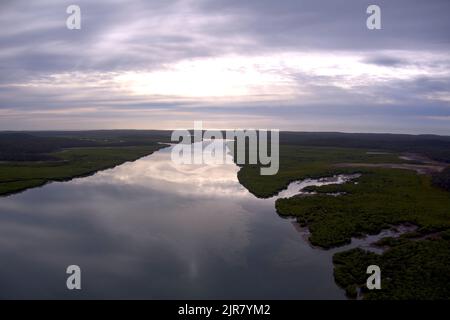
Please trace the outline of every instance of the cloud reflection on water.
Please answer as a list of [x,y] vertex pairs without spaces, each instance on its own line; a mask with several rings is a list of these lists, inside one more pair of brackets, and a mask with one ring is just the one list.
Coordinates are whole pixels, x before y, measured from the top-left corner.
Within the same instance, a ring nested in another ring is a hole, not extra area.
[[[344,293],[333,283],[331,259],[329,253],[311,249],[288,222],[276,216],[273,200],[255,198],[237,182],[236,174],[238,169],[234,164],[199,167],[177,166],[170,161],[170,149],[164,149],[149,156],[85,178],[76,179],[70,182],[54,183],[9,197],[0,198],[0,298],[241,298],[302,298],[323,297],[342,298]],[[72,263],[80,265],[83,275],[81,292],[69,292],[65,287],[65,268]]]

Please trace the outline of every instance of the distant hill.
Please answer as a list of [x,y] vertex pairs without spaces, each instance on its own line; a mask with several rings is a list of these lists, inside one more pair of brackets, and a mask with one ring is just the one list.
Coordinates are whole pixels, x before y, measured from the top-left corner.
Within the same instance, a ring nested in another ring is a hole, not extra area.
[[[64,148],[99,146],[131,146],[150,145],[160,142],[170,142],[171,131],[153,130],[94,130],[90,131],[50,131],[28,132],[0,132],[0,161],[31,161],[52,159],[48,153]],[[429,157],[434,160],[450,163],[450,136],[426,135],[384,134],[350,133],[324,132],[280,132],[280,143],[293,145],[356,148],[361,148],[373,150],[382,150],[400,152],[419,153]]]
[[94,143],[77,139],[62,138],[56,137],[40,137],[24,133],[2,133],[0,136],[0,161],[27,161],[50,160],[53,158],[45,153],[47,153],[63,148],[78,147],[87,147],[95,145]]
[[450,162],[450,136],[426,135],[388,134],[347,133],[321,132],[314,133],[304,132],[280,132],[280,143],[285,144],[309,146],[339,147],[352,148],[362,148],[376,150],[382,150],[402,152],[419,153],[429,157],[437,161]]
[[163,141],[168,141],[170,137],[169,132],[153,131],[144,131],[122,130],[112,131],[108,130],[106,131],[60,131],[54,132],[50,131],[36,132],[0,132],[0,161],[41,161],[52,160],[53,158],[49,153],[62,149],[78,147],[127,146],[136,146],[153,145],[158,142]]

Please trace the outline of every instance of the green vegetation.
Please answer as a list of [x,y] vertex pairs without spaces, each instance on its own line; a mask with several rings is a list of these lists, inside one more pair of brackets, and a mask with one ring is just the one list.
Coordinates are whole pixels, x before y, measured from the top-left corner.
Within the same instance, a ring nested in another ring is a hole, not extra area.
[[57,132],[0,132],[0,161],[41,161],[58,160],[50,154],[63,149],[81,147],[116,147],[153,145],[159,142],[169,142],[170,138],[169,132],[165,131],[148,131],[126,130],[106,130],[104,131],[95,131]]
[[77,177],[89,175],[101,170],[107,169],[121,164],[127,161],[133,161],[150,154],[164,146],[162,145],[155,145],[151,146],[121,147],[106,147],[70,149],[50,154],[57,161],[35,162],[24,162],[4,163],[0,164],[0,195],[15,193],[33,187],[39,186],[51,181],[62,181]]
[[432,181],[435,186],[439,187],[448,191],[450,191],[450,168],[447,168],[442,171],[442,172],[434,174],[432,178]]
[[450,163],[450,136],[426,135],[388,134],[356,133],[312,132],[280,132],[280,143],[284,145],[311,146],[334,147],[348,148],[388,150],[393,152],[410,153],[416,153],[424,155],[434,160]]
[[[300,224],[309,228],[311,235],[309,239],[312,244],[326,248],[342,245],[350,242],[352,237],[367,234],[378,234],[381,230],[405,223],[413,223],[419,227],[416,231],[406,233],[398,238],[385,238],[379,241],[377,245],[390,248],[381,255],[359,249],[355,249],[338,253],[333,256],[336,283],[346,290],[347,296],[355,298],[360,291],[365,299],[450,299],[450,193],[446,191],[448,185],[449,169],[433,176],[425,175],[418,175],[415,171],[389,168],[355,167],[339,167],[334,165],[340,163],[406,163],[398,157],[399,144],[385,154],[367,154],[368,149],[363,149],[360,145],[354,148],[316,147],[296,145],[280,145],[280,172],[274,176],[259,176],[259,166],[243,166],[238,174],[239,181],[254,194],[259,197],[270,197],[286,187],[290,182],[307,178],[316,178],[340,174],[361,173],[360,177],[345,184],[305,188],[316,195],[298,196],[287,199],[278,199],[275,204],[279,215],[295,217]],[[368,266],[374,264],[380,266],[382,271],[382,290],[367,291],[365,285],[368,275],[366,271]],[[445,159],[446,149],[442,152],[431,146],[428,150],[437,158],[440,153]],[[340,196],[332,196],[328,193],[340,193]],[[373,148],[384,144],[373,143]],[[362,141],[363,146],[368,141]]]
[[[361,169],[362,175],[358,180],[358,184],[348,183],[341,185],[331,185],[319,187],[310,187],[308,191],[317,191],[319,195],[304,197],[294,197],[287,199],[278,199],[276,203],[277,212],[281,215],[297,217],[298,222],[309,227],[311,234],[310,241],[315,245],[327,248],[344,244],[350,242],[352,236],[359,236],[363,234],[375,234],[390,226],[406,222],[414,223],[424,230],[440,230],[450,228],[450,197],[448,192],[432,187],[429,176],[419,175],[412,171],[393,169]],[[336,197],[321,194],[331,192],[345,193]]]
[[272,196],[289,185],[290,182],[308,178],[318,178],[326,176],[331,176],[335,174],[359,172],[359,170],[348,168],[335,168],[331,165],[338,163],[359,163],[363,162],[368,163],[399,163],[404,162],[399,159],[399,155],[394,153],[384,154],[368,154],[367,150],[342,148],[312,147],[306,147],[286,145],[280,145],[280,168],[278,173],[273,176],[264,176],[260,175],[259,166],[255,165],[244,165],[238,173],[238,178],[241,184],[257,197],[264,198]]
[[24,133],[6,133],[0,134],[0,160],[7,160],[0,163],[0,195],[12,194],[26,189],[43,185],[51,181],[63,181],[76,177],[89,175],[101,170],[113,167],[128,161],[133,161],[139,158],[150,154],[164,146],[157,141],[168,141],[168,134],[149,131],[139,135],[134,131],[96,131],[94,132],[57,132],[53,133],[43,132],[30,134]]
[[[402,163],[397,153],[369,153],[365,150],[359,149],[312,147],[280,145],[280,170],[276,176],[260,176],[258,166],[243,166],[238,174],[239,181],[255,195],[261,197],[269,197],[286,187],[292,181],[310,178],[316,178],[338,174],[362,173],[361,177],[357,179],[358,184],[351,182],[341,185],[330,185],[318,187],[308,187],[306,191],[315,191],[317,195],[305,197],[294,197],[287,199],[278,199],[275,204],[279,215],[296,217],[300,224],[309,228],[311,232],[310,240],[312,244],[326,248],[342,245],[350,242],[351,237],[366,234],[375,234],[390,226],[406,222],[414,223],[424,230],[440,230],[450,228],[450,193],[432,186],[430,176],[418,175],[413,171],[396,169],[372,168],[338,168],[333,164],[342,163]],[[337,197],[326,195],[326,193],[344,193]]]
[[[390,241],[392,247],[381,255],[359,249],[355,249],[335,254],[333,260],[335,267],[334,274],[336,283],[344,289],[349,297],[356,297],[357,289],[360,289],[365,299],[377,299],[390,300],[394,299],[409,300],[427,300],[450,299],[450,241],[444,239],[424,240],[418,241],[401,239]],[[367,275],[366,270],[369,265],[378,265],[381,270],[381,290],[367,290],[366,285]]]

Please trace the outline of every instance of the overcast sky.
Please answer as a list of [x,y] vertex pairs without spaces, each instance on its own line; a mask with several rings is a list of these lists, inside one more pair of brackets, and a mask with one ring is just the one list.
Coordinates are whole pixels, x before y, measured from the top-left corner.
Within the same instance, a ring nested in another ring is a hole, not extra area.
[[[202,120],[207,128],[273,128],[302,131],[391,132],[450,134],[450,1],[446,0],[244,0],[178,0],[120,1],[116,0],[84,1],[34,1],[0,0],[0,130],[77,129],[113,129],[117,128],[166,129],[192,127],[194,120]],[[368,30],[366,26],[367,8],[372,3],[381,7],[382,30]],[[66,28],[67,8],[71,3],[81,7],[81,30],[70,30]]]

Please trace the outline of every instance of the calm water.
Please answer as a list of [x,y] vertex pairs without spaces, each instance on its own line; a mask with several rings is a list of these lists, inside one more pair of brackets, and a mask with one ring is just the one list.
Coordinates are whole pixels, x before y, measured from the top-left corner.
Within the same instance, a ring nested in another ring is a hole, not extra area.
[[[0,298],[145,298],[152,299],[241,298],[300,299],[311,298],[344,299],[344,292],[336,286],[333,279],[331,259],[333,252],[312,248],[291,221],[279,217],[274,210],[274,199],[257,199],[239,184],[236,176],[238,168],[233,164],[209,166],[176,165],[170,161],[170,148],[165,148],[149,156],[88,177],[61,183],[53,183],[12,196],[0,198]],[[66,289],[66,267],[73,263],[82,268],[82,291],[70,291]],[[288,196],[296,193],[301,185],[293,184],[281,195]]]

